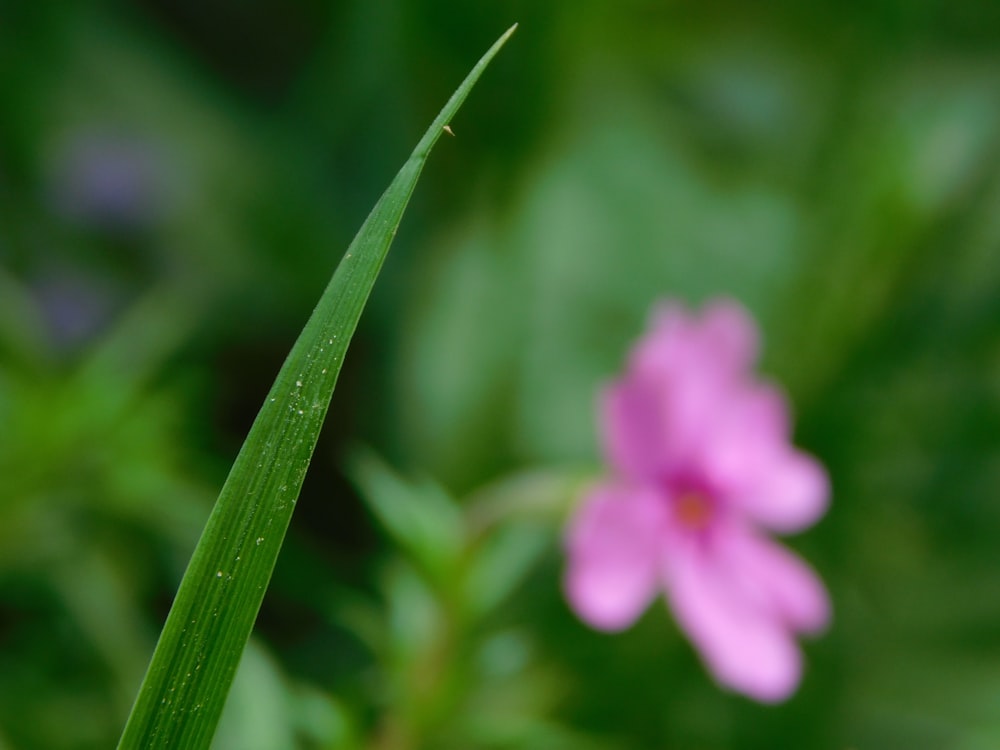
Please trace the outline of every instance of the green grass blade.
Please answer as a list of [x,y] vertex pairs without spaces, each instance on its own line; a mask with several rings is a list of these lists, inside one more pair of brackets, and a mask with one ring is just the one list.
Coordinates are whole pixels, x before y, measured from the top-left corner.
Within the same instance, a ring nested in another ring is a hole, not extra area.
[[209,746],[236,670],[269,581],[349,343],[407,203],[430,150],[490,61],[514,31],[513,26],[490,48],[451,97],[366,220],[338,266],[331,281],[284,364],[241,449],[187,568],[118,748],[183,748],[193,750]]

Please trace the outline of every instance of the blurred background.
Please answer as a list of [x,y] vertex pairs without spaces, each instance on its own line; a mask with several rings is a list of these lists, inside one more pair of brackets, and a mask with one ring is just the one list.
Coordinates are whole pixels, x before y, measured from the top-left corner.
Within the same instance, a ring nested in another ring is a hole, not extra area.
[[[218,749],[351,748],[983,749],[1000,747],[1000,3],[990,0],[528,2],[470,3],[447,0],[42,3],[0,0],[0,748],[106,748],[115,744],[180,576],[229,466],[286,354],[354,232],[464,73],[511,22],[521,27],[485,75],[429,162],[353,344],[285,546],[215,744]],[[718,690],[661,605],[625,634],[589,632],[562,601],[560,531],[583,477],[599,474],[594,394],[615,373],[654,300],[669,296],[696,303],[720,294],[736,297],[754,312],[765,334],[764,372],[784,384],[796,408],[796,442],[828,464],[835,493],[829,516],[790,542],[826,579],[836,606],[831,632],[806,646],[808,666],[800,691],[786,704],[768,708]]]

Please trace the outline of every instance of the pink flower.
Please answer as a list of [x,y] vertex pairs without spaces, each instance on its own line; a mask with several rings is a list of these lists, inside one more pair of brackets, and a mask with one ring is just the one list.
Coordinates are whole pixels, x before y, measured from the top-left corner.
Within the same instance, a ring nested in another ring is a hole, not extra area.
[[763,702],[782,701],[794,691],[801,677],[801,657],[794,635],[820,631],[830,619],[830,606],[822,583],[804,562],[766,537],[765,531],[795,532],[812,525],[826,510],[829,491],[827,475],[819,462],[790,445],[790,418],[781,392],[754,378],[752,371],[757,350],[757,330],[745,310],[733,301],[715,301],[695,317],[678,305],[667,304],[655,313],[650,330],[632,350],[625,375],[604,390],[601,400],[603,451],[615,475],[589,491],[567,532],[568,566],[565,584],[569,603],[582,619],[595,628],[616,632],[631,625],[661,590],[666,596],[680,626],[694,644],[711,673],[723,685]]

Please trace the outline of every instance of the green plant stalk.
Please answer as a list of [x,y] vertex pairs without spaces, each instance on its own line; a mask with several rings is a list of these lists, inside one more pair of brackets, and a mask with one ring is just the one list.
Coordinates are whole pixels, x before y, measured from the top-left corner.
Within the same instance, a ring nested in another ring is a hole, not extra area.
[[448,101],[364,223],[342,259],[317,306],[285,362],[238,455],[187,568],[119,744],[120,749],[180,748],[195,750],[209,746],[276,562],[348,345],[429,152],[493,57],[516,29],[514,25],[487,51]]

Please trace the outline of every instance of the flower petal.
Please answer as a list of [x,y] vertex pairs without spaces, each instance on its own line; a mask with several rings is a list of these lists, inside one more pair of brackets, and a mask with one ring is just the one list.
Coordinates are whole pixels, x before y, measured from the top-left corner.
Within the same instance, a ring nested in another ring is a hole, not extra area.
[[793,629],[807,633],[816,633],[824,629],[830,620],[831,610],[828,594],[819,578],[807,564],[782,546],[749,531],[735,531],[729,534],[726,551],[731,569],[739,573],[745,589],[755,591],[763,606],[771,610]]
[[712,484],[740,511],[773,530],[787,533],[801,530],[813,524],[826,511],[829,492],[828,479],[822,466],[810,456],[794,449],[788,441],[789,421],[785,399],[777,389],[766,385],[752,385],[734,392],[723,417],[719,419],[714,433],[705,440],[699,462]]
[[787,533],[799,531],[814,524],[827,510],[829,495],[829,480],[823,467],[812,456],[789,448],[774,453],[759,463],[750,479],[736,495],[735,500],[742,509],[758,522],[778,532]]
[[691,315],[683,306],[673,302],[661,303],[654,311],[647,332],[634,349],[630,361],[631,367],[639,372],[650,374],[689,367],[693,367],[727,377],[741,374],[751,367],[757,356],[759,336],[753,320],[740,304],[730,299],[717,299],[706,303],[697,317]]
[[785,447],[789,430],[788,410],[783,395],[775,388],[764,385],[747,384],[733,387],[724,394],[717,394],[717,400],[725,400],[711,433],[704,442],[697,460],[713,484],[724,491],[743,486],[748,480],[756,477],[762,466],[777,450]]
[[[632,350],[626,375],[606,390],[601,403],[605,455],[618,472],[632,479],[655,480],[687,463],[713,441],[722,423],[727,423],[730,403],[751,389],[743,385],[747,369],[756,357],[757,335],[754,323],[736,302],[721,300],[708,304],[698,318],[678,304],[664,304],[655,313],[649,329]],[[787,432],[787,417],[779,421]]]
[[743,306],[733,300],[725,299],[716,299],[703,306],[699,335],[703,346],[710,352],[719,365],[731,371],[742,372],[751,367],[756,359],[757,355],[759,335],[755,324]]
[[602,440],[605,456],[618,473],[629,478],[653,480],[662,473],[669,452],[667,422],[661,397],[661,389],[633,378],[618,381],[605,389],[601,397]]
[[573,519],[567,533],[568,563],[565,584],[568,601],[579,616],[594,628],[611,631],[624,629],[633,623],[656,595],[660,580],[659,565],[665,511],[661,499],[654,491],[604,484],[591,492]]
[[673,379],[664,378],[657,382],[640,375],[631,374],[607,387],[602,394],[601,407],[603,449],[608,463],[622,476],[634,481],[653,483],[661,482],[666,475],[687,470],[714,441],[726,402],[720,395],[720,389],[709,380],[697,377],[697,371],[678,372]]
[[785,700],[797,687],[801,673],[801,656],[792,636],[783,621],[750,596],[722,559],[716,558],[708,547],[690,547],[670,557],[665,568],[668,595],[679,624],[697,648],[711,672],[720,683],[759,701],[771,703]]

